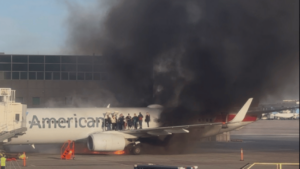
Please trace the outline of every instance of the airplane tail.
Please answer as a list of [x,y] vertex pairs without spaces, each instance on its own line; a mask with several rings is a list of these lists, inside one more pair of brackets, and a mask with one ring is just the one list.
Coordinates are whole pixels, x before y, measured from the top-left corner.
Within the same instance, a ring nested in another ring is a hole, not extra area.
[[236,115],[230,122],[230,123],[241,122],[242,122],[245,117],[246,114],[250,106],[253,99],[254,98],[249,98],[242,108],[240,110]]

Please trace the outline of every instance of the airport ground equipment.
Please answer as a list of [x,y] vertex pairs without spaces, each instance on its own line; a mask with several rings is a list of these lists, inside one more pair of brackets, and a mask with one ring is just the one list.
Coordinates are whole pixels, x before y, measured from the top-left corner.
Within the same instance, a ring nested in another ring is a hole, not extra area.
[[70,159],[74,159],[75,157],[74,148],[75,150],[75,145],[74,141],[68,140],[69,141],[65,142],[61,148],[61,159],[70,160]]
[[250,169],[255,166],[266,166],[275,165],[276,167],[276,169],[280,169],[284,168],[281,166],[299,166],[299,163],[251,163],[253,164],[249,164],[241,168],[242,169]]
[[165,166],[157,165],[149,164],[147,165],[134,165],[134,169],[198,169],[198,166],[185,167],[175,166]]
[[244,155],[242,147],[241,149],[241,157],[240,161],[244,161]]
[[20,103],[15,102],[15,90],[11,90],[10,88],[0,88],[0,143],[3,142],[8,142],[12,139],[24,134],[27,129],[26,126],[26,114],[27,106]]

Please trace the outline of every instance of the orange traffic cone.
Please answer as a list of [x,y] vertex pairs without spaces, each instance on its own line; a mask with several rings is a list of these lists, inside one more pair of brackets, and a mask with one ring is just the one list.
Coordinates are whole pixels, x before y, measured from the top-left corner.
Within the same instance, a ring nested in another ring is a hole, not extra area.
[[24,155],[23,158],[23,165],[25,168],[26,164],[26,156],[24,151],[23,154]]
[[244,161],[243,150],[241,147],[241,157],[240,161]]

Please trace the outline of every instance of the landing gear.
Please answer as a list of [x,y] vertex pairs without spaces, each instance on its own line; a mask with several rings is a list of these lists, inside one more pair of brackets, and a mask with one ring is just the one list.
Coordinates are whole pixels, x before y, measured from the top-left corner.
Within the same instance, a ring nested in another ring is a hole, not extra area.
[[141,153],[141,145],[139,144],[137,144],[133,146],[132,150],[132,154],[135,155],[140,155]]
[[130,145],[126,146],[125,151],[126,154],[139,155],[141,154],[142,150],[141,145],[139,144],[128,144]]

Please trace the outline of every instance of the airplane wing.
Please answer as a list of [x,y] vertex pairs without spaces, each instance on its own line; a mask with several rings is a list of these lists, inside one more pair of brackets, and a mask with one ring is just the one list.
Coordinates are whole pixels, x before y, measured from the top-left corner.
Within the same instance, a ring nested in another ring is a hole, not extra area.
[[201,124],[183,125],[179,126],[161,127],[145,129],[131,130],[118,131],[126,134],[137,135],[141,136],[142,135],[147,136],[145,135],[152,136],[158,136],[175,134],[182,133],[189,133],[189,131],[188,129],[192,127],[197,127],[214,126],[222,126],[222,123],[218,122],[219,123],[211,123]]
[[[189,133],[189,130],[187,129],[194,127],[202,127],[215,126],[219,126],[221,130],[223,123],[221,122],[216,122],[218,123],[214,123],[196,124],[186,125],[162,127],[153,128],[145,129],[134,130],[130,130],[118,131],[126,134],[128,134],[138,136],[158,136],[175,134],[180,133]],[[253,99],[254,98],[249,98],[237,114],[233,120],[228,123],[229,124],[242,122],[246,115]]]

